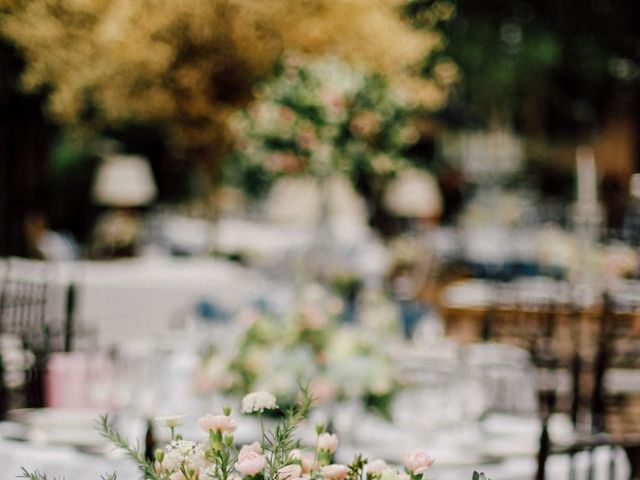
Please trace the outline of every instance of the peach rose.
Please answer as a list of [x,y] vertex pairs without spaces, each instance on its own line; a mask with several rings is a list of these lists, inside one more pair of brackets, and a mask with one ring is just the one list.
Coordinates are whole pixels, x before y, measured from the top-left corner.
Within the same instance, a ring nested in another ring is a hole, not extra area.
[[378,459],[369,463],[367,468],[367,472],[370,473],[377,474],[381,474],[386,470],[390,468],[388,464],[383,460],[379,459]]
[[302,469],[303,474],[309,474],[313,469],[315,458],[314,454],[310,452],[303,452],[299,449],[294,449],[291,455],[292,459],[299,461]]
[[277,472],[277,476],[278,480],[292,480],[300,478],[302,474],[302,469],[300,465],[294,464],[292,465],[288,465],[280,468]]
[[343,480],[346,476],[349,470],[347,466],[338,464],[331,464],[321,468],[321,474],[324,479],[331,480]]
[[239,454],[238,459],[235,465],[236,470],[243,475],[248,475],[253,476],[263,471],[267,463],[267,460],[265,456],[254,451],[248,450]]
[[235,431],[237,427],[236,422],[229,417],[224,415],[217,415],[207,414],[199,419],[198,422],[199,427],[206,432],[212,431],[217,432],[231,433]]
[[262,448],[258,441],[256,441],[251,444],[243,445],[240,450],[238,456],[239,458],[244,454],[248,452],[254,452],[260,454],[262,454]]
[[421,474],[427,471],[434,463],[434,459],[425,452],[419,451],[417,452],[413,452],[406,455],[404,461],[408,471],[415,475]]

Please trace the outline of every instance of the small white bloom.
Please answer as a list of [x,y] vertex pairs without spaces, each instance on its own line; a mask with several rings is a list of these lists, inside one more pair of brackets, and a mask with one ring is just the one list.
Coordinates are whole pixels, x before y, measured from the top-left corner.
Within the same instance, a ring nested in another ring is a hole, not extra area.
[[156,416],[155,419],[160,425],[169,428],[174,428],[179,426],[183,424],[183,421],[186,415],[168,415],[164,416]]
[[270,410],[278,408],[275,397],[266,391],[259,391],[247,394],[242,401],[242,407],[241,409],[242,413],[262,412],[266,409]]
[[182,440],[172,441],[167,447],[161,467],[170,472],[174,472],[179,470],[184,466],[194,470],[205,466],[205,460],[204,447],[200,444],[190,441]]

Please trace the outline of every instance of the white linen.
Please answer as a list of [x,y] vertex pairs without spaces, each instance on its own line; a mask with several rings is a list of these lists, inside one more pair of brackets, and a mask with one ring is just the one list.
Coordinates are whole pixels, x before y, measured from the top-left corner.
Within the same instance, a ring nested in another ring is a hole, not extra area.
[[145,337],[167,331],[181,323],[194,312],[197,304],[204,301],[214,304],[216,308],[231,314],[262,299],[279,307],[288,302],[288,289],[254,271],[223,260],[203,258],[188,258],[143,257],[134,259],[104,262],[86,261],[61,264],[68,278],[74,280],[78,286],[76,315],[85,325],[96,330],[99,346],[108,346],[137,337]]

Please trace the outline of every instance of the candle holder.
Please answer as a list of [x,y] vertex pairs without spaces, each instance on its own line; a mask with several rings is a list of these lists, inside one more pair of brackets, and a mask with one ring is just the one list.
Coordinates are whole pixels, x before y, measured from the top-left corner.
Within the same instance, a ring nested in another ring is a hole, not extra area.
[[594,299],[604,289],[597,256],[597,247],[602,235],[604,220],[604,212],[602,206],[595,201],[590,203],[576,202],[571,208],[571,227],[577,243],[577,252],[576,265],[571,280],[576,290],[576,294],[589,304],[588,298]]

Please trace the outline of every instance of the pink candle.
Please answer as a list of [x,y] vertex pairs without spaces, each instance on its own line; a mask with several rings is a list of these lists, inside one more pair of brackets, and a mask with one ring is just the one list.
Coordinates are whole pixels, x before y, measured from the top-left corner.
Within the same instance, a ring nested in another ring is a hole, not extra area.
[[82,352],[72,352],[70,353],[55,353],[50,355],[47,366],[47,372],[45,380],[45,402],[47,407],[58,408],[83,408],[87,407],[88,394],[87,390],[88,372],[88,359]]

